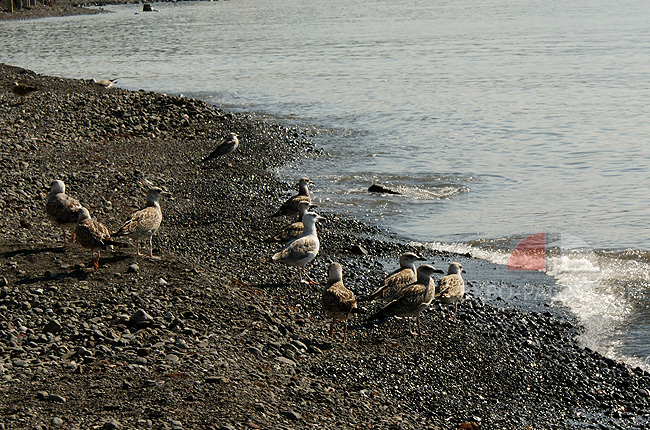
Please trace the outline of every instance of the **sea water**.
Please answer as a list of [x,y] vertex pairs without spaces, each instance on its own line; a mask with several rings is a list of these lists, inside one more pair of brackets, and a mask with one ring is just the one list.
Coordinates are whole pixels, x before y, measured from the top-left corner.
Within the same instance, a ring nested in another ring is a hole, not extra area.
[[[322,209],[344,213],[387,228],[397,234],[439,249],[464,250],[507,266],[514,249],[528,237],[543,234],[543,267],[563,289],[553,300],[572,309],[586,327],[581,342],[608,355],[650,369],[650,228],[650,198],[646,189],[650,179],[650,147],[647,143],[650,113],[650,3],[636,0],[615,3],[603,1],[493,0],[389,0],[234,0],[153,4],[157,12],[143,13],[140,5],[106,7],[110,14],[0,23],[0,61],[48,74],[79,78],[118,78],[122,88],[152,90],[196,97],[234,111],[258,112],[294,122],[316,124],[322,128],[316,142],[326,155],[292,164],[276,172],[291,183],[304,174],[314,180],[314,196]],[[374,182],[398,191],[400,195],[377,195],[366,192]]]

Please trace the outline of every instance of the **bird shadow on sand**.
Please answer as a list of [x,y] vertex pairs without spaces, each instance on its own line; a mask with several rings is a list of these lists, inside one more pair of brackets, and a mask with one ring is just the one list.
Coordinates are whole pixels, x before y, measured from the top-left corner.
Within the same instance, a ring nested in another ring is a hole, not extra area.
[[10,258],[20,256],[26,256],[33,255],[50,252],[55,253],[62,253],[66,251],[66,248],[62,247],[44,247],[46,248],[22,249],[17,249],[0,253],[0,258]]
[[16,282],[17,285],[26,285],[35,284],[47,281],[56,281],[68,279],[75,279],[79,281],[87,280],[93,271],[102,271],[120,262],[131,258],[127,255],[120,255],[103,258],[102,256],[100,269],[91,269],[91,264],[90,260],[87,267],[78,266],[66,271],[57,272],[49,270],[41,276],[26,277]]
[[[134,260],[134,254],[120,253],[116,253],[118,254],[113,254],[109,256],[105,256],[102,254],[100,261],[100,269],[97,270],[105,269],[105,265],[108,268],[118,263],[122,262],[126,260]],[[90,264],[90,259],[87,263]]]
[[88,279],[88,273],[81,268],[75,268],[68,272],[57,273],[50,271],[46,272],[43,276],[37,276],[27,277],[20,280],[16,281],[16,285],[27,285],[36,284],[48,281],[54,281],[73,278],[80,281]]

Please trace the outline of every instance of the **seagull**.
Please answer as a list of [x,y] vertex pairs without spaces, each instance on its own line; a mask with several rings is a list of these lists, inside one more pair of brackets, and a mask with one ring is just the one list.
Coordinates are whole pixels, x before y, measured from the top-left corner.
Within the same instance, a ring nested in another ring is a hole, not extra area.
[[404,287],[413,283],[417,280],[415,262],[418,261],[425,261],[425,259],[412,252],[407,252],[402,255],[399,260],[400,267],[401,268],[391,273],[384,281],[384,285],[371,294],[359,300],[360,301],[372,301],[383,297],[390,301],[392,300],[396,293]]
[[286,265],[298,267],[300,282],[307,283],[303,278],[302,268],[316,257],[319,251],[319,241],[315,225],[316,221],[325,219],[314,212],[308,212],[303,215],[302,221],[304,225],[304,230],[301,236],[285,245],[283,249],[272,256],[272,261],[282,263]]
[[232,163],[228,159],[228,155],[237,149],[239,145],[238,134],[231,132],[228,136],[222,138],[217,147],[206,157],[201,161],[205,163],[205,162],[221,156],[225,156],[226,161],[228,166],[232,167]]
[[357,304],[354,293],[344,286],[342,279],[342,267],[339,263],[333,262],[328,266],[328,281],[325,288],[323,289],[321,301],[323,309],[328,317],[332,318],[330,325],[329,336],[333,337],[333,330],[336,322],[340,321],[344,322],[343,340],[345,343],[347,331],[347,320],[354,317],[358,311]]
[[299,179],[298,186],[299,191],[298,194],[292,197],[283,203],[279,210],[270,217],[276,217],[284,215],[289,216],[294,216],[298,214],[298,206],[301,201],[306,201],[311,203],[311,200],[309,191],[308,186],[311,182],[308,178],[304,177]]
[[140,252],[140,245],[139,241],[148,239],[150,252],[149,257],[153,259],[152,246],[152,238],[159,228],[162,220],[161,208],[159,204],[159,200],[162,195],[167,196],[172,194],[158,187],[153,187],[148,190],[147,197],[146,207],[133,213],[129,219],[112,235],[117,236],[128,236],[136,241],[137,254],[142,255]]
[[302,222],[302,217],[308,210],[311,202],[305,201],[301,201],[298,205],[299,220],[285,226],[280,232],[264,241],[268,243],[277,242],[286,243],[299,237],[303,232],[304,226]]
[[[82,246],[91,250],[92,262],[95,268],[99,268],[100,251],[110,245],[125,246],[123,243],[114,241],[111,239],[109,230],[105,225],[91,218],[89,212],[86,208],[82,207],[79,211],[77,224],[75,230],[77,242]],[[96,259],[94,253],[97,248],[97,252]]]
[[24,103],[26,98],[34,92],[39,90],[36,87],[27,85],[22,83],[15,82],[11,89],[13,94],[21,100],[20,104]]
[[455,305],[454,320],[456,320],[457,308],[458,303],[464,295],[465,291],[465,285],[461,275],[462,270],[462,264],[454,262],[449,265],[448,274],[440,279],[439,284],[439,292],[436,298],[446,305],[453,304]]
[[93,77],[93,85],[97,88],[103,89],[107,89],[112,87],[117,83],[117,79],[113,79],[111,80],[107,79],[97,80]]
[[[78,220],[78,212],[82,207],[79,201],[65,194],[65,183],[59,179],[52,182],[50,191],[46,198],[45,211],[52,221],[60,227],[63,233],[63,247],[66,246],[67,240],[65,228],[70,228],[74,229],[76,225]],[[74,231],[70,242],[75,242],[75,236]]]
[[417,322],[418,330],[417,334],[422,335],[419,318],[419,314],[429,306],[433,299],[435,294],[435,282],[431,277],[436,271],[434,266],[427,264],[423,264],[418,267],[417,272],[417,281],[401,289],[395,296],[393,300],[376,313],[370,317],[370,321],[375,320],[384,320],[392,316],[399,317],[407,317],[409,321],[409,332],[413,335],[417,335],[412,330],[410,317],[415,317]]

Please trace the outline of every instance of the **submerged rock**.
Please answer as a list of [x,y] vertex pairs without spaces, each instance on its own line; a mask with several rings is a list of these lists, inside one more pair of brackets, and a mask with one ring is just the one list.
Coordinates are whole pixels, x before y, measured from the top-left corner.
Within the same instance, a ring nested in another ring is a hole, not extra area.
[[376,193],[389,194],[397,195],[401,195],[401,193],[397,191],[391,189],[378,184],[373,184],[368,188],[368,192]]

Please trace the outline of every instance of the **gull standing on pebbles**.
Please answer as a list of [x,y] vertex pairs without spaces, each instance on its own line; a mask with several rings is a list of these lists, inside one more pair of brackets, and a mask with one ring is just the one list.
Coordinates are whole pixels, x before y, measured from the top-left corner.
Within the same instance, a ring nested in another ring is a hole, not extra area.
[[238,148],[239,144],[238,135],[232,132],[229,135],[221,139],[221,140],[217,147],[206,157],[201,161],[205,163],[208,161],[218,157],[225,156],[226,162],[229,167],[232,167],[232,163],[228,159],[228,154],[232,153]]
[[283,249],[272,256],[272,261],[281,263],[291,266],[297,266],[301,283],[308,283],[303,278],[303,267],[315,258],[319,251],[319,241],[316,229],[316,221],[325,219],[313,212],[306,212],[303,217],[304,230],[302,235],[296,239],[288,243]]
[[423,264],[418,267],[417,272],[417,281],[409,286],[403,288],[397,293],[392,301],[379,311],[371,316],[369,320],[384,320],[392,316],[399,317],[406,317],[409,322],[409,332],[413,335],[417,335],[412,331],[411,324],[411,317],[415,317],[417,323],[419,336],[423,334],[420,325],[419,314],[429,306],[433,299],[435,294],[435,282],[431,277],[436,271],[434,266],[427,264]]
[[310,193],[308,187],[311,182],[308,178],[304,177],[299,179],[298,186],[299,193],[292,197],[283,203],[279,210],[270,217],[276,217],[284,215],[289,216],[294,216],[298,215],[299,207],[299,202],[305,201],[311,203]]
[[342,267],[339,263],[333,262],[328,266],[328,281],[323,291],[321,300],[322,306],[327,316],[332,319],[329,332],[330,337],[332,337],[335,324],[339,321],[344,321],[343,341],[345,342],[347,331],[347,320],[354,317],[358,311],[357,304],[354,293],[344,286],[342,279]]
[[382,297],[388,300],[392,300],[398,291],[405,287],[417,281],[415,262],[418,261],[424,261],[425,259],[412,252],[407,252],[402,255],[399,260],[400,268],[389,275],[384,281],[384,285],[371,294],[359,300],[360,301],[372,301]]
[[[60,227],[63,233],[63,245],[65,248],[67,241],[65,228],[75,229],[78,219],[78,212],[82,207],[79,201],[65,194],[65,183],[59,179],[52,182],[50,191],[47,195],[45,209],[47,214],[52,221]],[[71,242],[75,241],[74,229],[73,231]]]
[[439,292],[437,296],[437,299],[446,305],[449,314],[448,305],[451,304],[455,304],[455,310],[453,319],[456,320],[457,309],[458,303],[464,295],[465,291],[465,285],[461,275],[462,270],[462,264],[453,261],[448,268],[448,274],[440,279],[439,284]]
[[107,89],[112,87],[117,83],[117,79],[113,79],[111,80],[107,79],[97,80],[93,77],[93,85],[97,88],[103,89]]
[[148,189],[146,207],[135,212],[131,216],[113,235],[116,236],[128,236],[136,241],[137,254],[142,255],[140,252],[140,241],[149,239],[149,257],[153,259],[152,246],[152,238],[159,228],[162,220],[162,214],[159,200],[161,196],[168,196],[172,194],[158,187]]
[[24,103],[26,98],[33,93],[38,90],[36,87],[27,85],[22,83],[15,82],[11,89],[13,94],[21,100],[20,104]]
[[300,220],[287,225],[277,234],[265,240],[266,243],[277,242],[286,243],[299,237],[303,233],[304,227],[302,220],[303,215],[309,210],[310,203],[306,201],[302,201],[298,203],[299,218]]
[[[100,251],[110,245],[125,246],[123,243],[114,241],[111,239],[109,230],[105,225],[91,218],[88,210],[82,207],[79,211],[78,220],[75,230],[77,242],[82,246],[91,250],[92,262],[95,268],[99,268]],[[97,248],[97,252],[96,259],[94,253]]]

